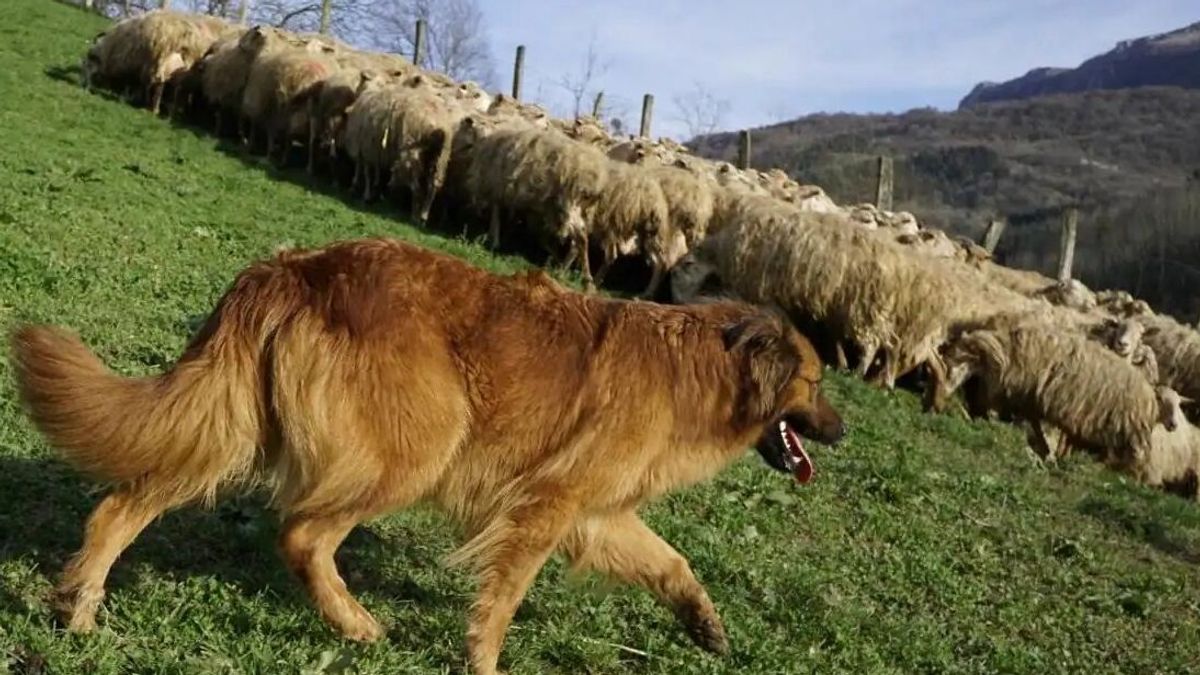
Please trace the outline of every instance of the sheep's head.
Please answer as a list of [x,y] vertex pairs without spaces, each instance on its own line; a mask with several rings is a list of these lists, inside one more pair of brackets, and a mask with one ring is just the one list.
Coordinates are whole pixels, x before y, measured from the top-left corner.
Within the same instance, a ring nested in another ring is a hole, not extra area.
[[1163,425],[1169,433],[1187,424],[1187,420],[1182,410],[1182,406],[1193,402],[1190,398],[1183,396],[1169,386],[1159,386],[1155,388],[1159,411],[1158,423]]
[[706,296],[716,295],[720,293],[723,285],[714,266],[698,257],[694,252],[689,252],[670,270],[670,285],[672,302],[679,304],[685,304],[695,302]]
[[257,25],[245,32],[239,40],[238,45],[239,49],[251,53],[258,53],[269,43],[274,36],[270,27],[261,25]]
[[1125,358],[1131,357],[1136,349],[1140,346],[1145,330],[1144,325],[1137,321],[1129,319],[1119,320],[1110,320],[1109,347],[1116,353]]

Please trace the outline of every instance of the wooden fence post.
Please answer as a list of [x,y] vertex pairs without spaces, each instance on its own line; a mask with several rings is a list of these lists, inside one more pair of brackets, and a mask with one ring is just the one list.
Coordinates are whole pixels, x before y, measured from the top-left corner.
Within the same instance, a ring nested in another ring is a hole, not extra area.
[[171,0],[161,0],[160,7],[161,9],[166,10],[170,9]]
[[592,109],[592,116],[598,120],[600,119],[603,107],[604,93],[603,91],[599,91],[595,97]]
[[420,68],[424,49],[426,27],[424,19],[417,19],[415,27],[414,49],[413,58],[413,64]]
[[513,73],[512,88],[512,97],[516,100],[520,101],[523,76],[523,70],[525,55],[525,45],[518,45],[516,50]]
[[239,9],[239,24],[246,25],[248,18],[249,7],[251,0],[242,0]]
[[751,135],[749,130],[741,130],[739,133],[739,142],[737,160],[737,168],[743,170],[750,168],[751,156]]
[[322,0],[321,7],[321,11],[319,27],[319,33],[322,35],[326,35],[329,33],[332,16],[332,0]]
[[989,254],[994,254],[999,241],[1006,227],[1006,221],[1002,218],[993,218],[989,223],[983,239],[983,247],[987,250]]
[[876,206],[880,211],[891,211],[893,207],[893,162],[891,157],[881,155],[878,159],[878,170],[877,183]]
[[654,99],[653,94],[645,94],[643,100],[640,131],[639,135],[645,138],[649,138],[650,134],[653,109]]
[[1079,212],[1077,208],[1071,207],[1064,212],[1062,223],[1062,233],[1057,277],[1058,281],[1069,281],[1072,277],[1072,270]]

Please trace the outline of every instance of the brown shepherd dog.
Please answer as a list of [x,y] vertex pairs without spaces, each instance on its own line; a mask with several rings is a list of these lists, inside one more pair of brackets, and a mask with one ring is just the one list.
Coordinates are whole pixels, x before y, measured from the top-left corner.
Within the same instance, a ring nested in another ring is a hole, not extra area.
[[518,604],[547,558],[557,549],[574,565],[643,586],[673,610],[699,645],[722,654],[729,645],[716,610],[684,558],[638,519],[638,506],[670,490],[708,479],[754,445],[770,465],[806,482],[813,470],[798,434],[832,445],[843,436],[843,422],[819,392],[823,368],[810,342],[773,314],[732,301],[680,307],[590,297],[569,291],[539,271],[499,277],[447,256],[392,240],[360,240],[282,254],[243,270],[173,368],[157,377],[127,378],[113,373],[73,334],[45,326],[22,326],[11,338],[20,395],[39,429],[79,470],[116,487],[90,514],[82,548],[67,566],[57,593],[65,622],[75,632],[93,629],[109,569],[142,529],[167,510],[195,501],[211,503],[223,488],[266,484],[284,520],[279,545],[285,562],[304,584],[324,619],[345,637],[361,641],[381,638],[381,626],[349,593],[334,564],[334,552],[356,523],[425,500],[435,503],[464,525],[469,540],[450,559],[474,565],[480,584],[467,635],[468,658],[475,673],[495,673],[503,639]]

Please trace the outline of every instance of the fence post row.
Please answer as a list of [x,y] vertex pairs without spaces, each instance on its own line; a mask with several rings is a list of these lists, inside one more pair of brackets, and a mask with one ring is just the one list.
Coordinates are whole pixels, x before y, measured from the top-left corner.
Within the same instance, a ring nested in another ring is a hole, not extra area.
[[645,138],[649,138],[650,134],[654,100],[653,94],[645,94],[643,100],[640,131],[639,135]]
[[416,21],[415,30],[413,60],[413,64],[418,67],[421,67],[421,62],[424,50],[425,37],[426,27],[424,19],[419,19]]
[[751,160],[751,135],[749,130],[743,130],[739,132],[739,142],[737,160],[737,168],[741,170],[745,170],[749,169]]
[[1062,223],[1062,234],[1057,278],[1061,283],[1072,279],[1072,270],[1079,213],[1077,208],[1071,207],[1064,212]]
[[876,206],[879,210],[886,211],[891,211],[893,207],[893,161],[891,157],[881,155],[878,159],[878,175],[876,201]]
[[516,50],[513,74],[512,89],[512,97],[516,100],[520,101],[523,77],[523,70],[525,55],[525,45],[518,45]]
[[600,90],[595,97],[592,109],[592,115],[595,119],[600,120],[603,106],[604,92]]
[[989,254],[994,254],[999,241],[1006,227],[1006,221],[1002,218],[993,218],[989,223],[983,239],[983,246]]

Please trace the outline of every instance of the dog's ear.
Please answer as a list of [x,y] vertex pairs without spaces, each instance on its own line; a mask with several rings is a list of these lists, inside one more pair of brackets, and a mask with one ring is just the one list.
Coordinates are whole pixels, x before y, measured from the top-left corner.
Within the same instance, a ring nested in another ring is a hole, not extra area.
[[800,354],[786,338],[783,322],[776,316],[763,312],[726,326],[723,331],[724,347],[732,354],[742,370],[740,414],[747,423],[767,421],[778,414],[785,389],[794,377],[800,365]]

